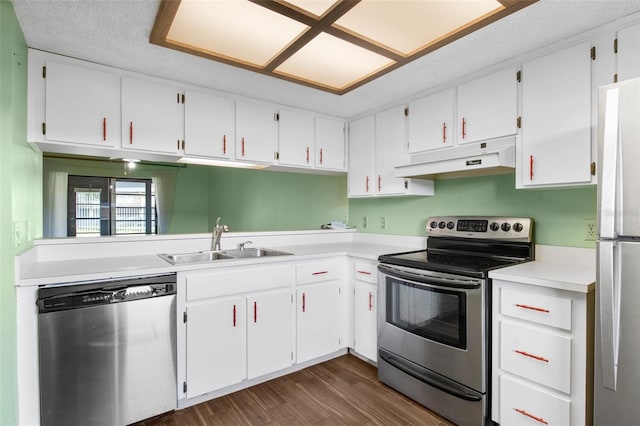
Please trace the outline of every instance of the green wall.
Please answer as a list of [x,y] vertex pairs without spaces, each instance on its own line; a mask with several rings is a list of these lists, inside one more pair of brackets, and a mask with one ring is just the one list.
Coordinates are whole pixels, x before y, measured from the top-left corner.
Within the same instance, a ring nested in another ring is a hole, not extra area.
[[209,175],[209,196],[210,229],[215,223],[216,216],[222,217],[222,223],[228,226],[231,231],[263,231],[320,229],[321,225],[336,220],[347,221],[348,203],[346,196],[346,175],[334,176],[226,168],[211,168]]
[[[438,180],[436,184],[435,197],[387,198],[371,198],[349,199],[349,223],[364,232],[425,236],[426,218],[432,215],[491,215],[532,217],[535,221],[535,240],[537,244],[585,247],[595,247],[595,243],[584,239],[584,219],[596,219],[596,186],[561,189],[515,190],[515,174],[507,174],[460,179]],[[386,229],[382,230],[380,224],[380,217],[386,217]],[[363,219],[366,215],[369,227],[362,229]]]
[[[0,426],[17,424],[17,381],[16,370],[17,364],[16,341],[16,294],[14,284],[14,256],[31,247],[33,238],[40,238],[42,231],[42,157],[40,153],[33,150],[26,144],[27,92],[27,47],[16,18],[11,2],[0,1],[0,201],[0,285]],[[21,234],[18,242],[14,241],[14,228]]]

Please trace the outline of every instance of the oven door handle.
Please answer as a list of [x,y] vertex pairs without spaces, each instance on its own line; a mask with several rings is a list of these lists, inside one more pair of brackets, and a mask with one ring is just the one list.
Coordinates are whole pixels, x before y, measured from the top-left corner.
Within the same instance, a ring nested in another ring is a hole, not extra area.
[[461,277],[449,278],[444,274],[441,276],[431,275],[427,275],[411,271],[401,267],[390,267],[379,263],[378,270],[386,275],[398,278],[410,280],[419,283],[428,285],[430,287],[445,289],[455,288],[464,289],[475,289],[480,287],[482,283],[482,279]]
[[482,400],[482,394],[467,388],[446,378],[391,354],[379,348],[379,354],[380,358],[399,370],[424,383],[456,397],[462,399],[469,401],[478,401]]

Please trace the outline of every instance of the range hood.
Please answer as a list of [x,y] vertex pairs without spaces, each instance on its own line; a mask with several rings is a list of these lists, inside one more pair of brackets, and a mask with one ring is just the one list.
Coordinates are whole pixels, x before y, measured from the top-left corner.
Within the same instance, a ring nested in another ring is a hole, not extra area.
[[412,155],[408,164],[401,165],[395,167],[395,173],[397,177],[412,178],[435,179],[453,178],[507,173],[515,171],[515,136],[504,139],[500,139],[447,148],[440,150]]

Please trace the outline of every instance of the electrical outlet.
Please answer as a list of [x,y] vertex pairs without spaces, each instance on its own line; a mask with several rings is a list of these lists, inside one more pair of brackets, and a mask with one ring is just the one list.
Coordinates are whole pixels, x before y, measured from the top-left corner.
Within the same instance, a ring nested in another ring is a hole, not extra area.
[[367,216],[363,216],[362,219],[362,228],[365,229],[368,227],[368,218]]
[[584,222],[585,236],[585,240],[588,241],[595,241],[597,238],[597,230],[596,221],[592,219],[585,219]]
[[386,216],[382,216],[380,219],[380,228],[383,230],[385,230],[387,226],[387,220]]
[[22,226],[20,221],[15,221],[14,220],[13,225],[14,246],[15,248],[19,247],[22,241]]

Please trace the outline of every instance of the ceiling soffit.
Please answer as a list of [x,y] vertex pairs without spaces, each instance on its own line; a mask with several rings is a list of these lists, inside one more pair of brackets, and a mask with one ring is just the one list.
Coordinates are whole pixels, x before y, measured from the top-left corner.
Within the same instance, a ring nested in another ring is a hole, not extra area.
[[150,37],[151,43],[341,95],[521,9],[538,0],[376,0],[219,0],[213,1],[191,0],[161,0]]

